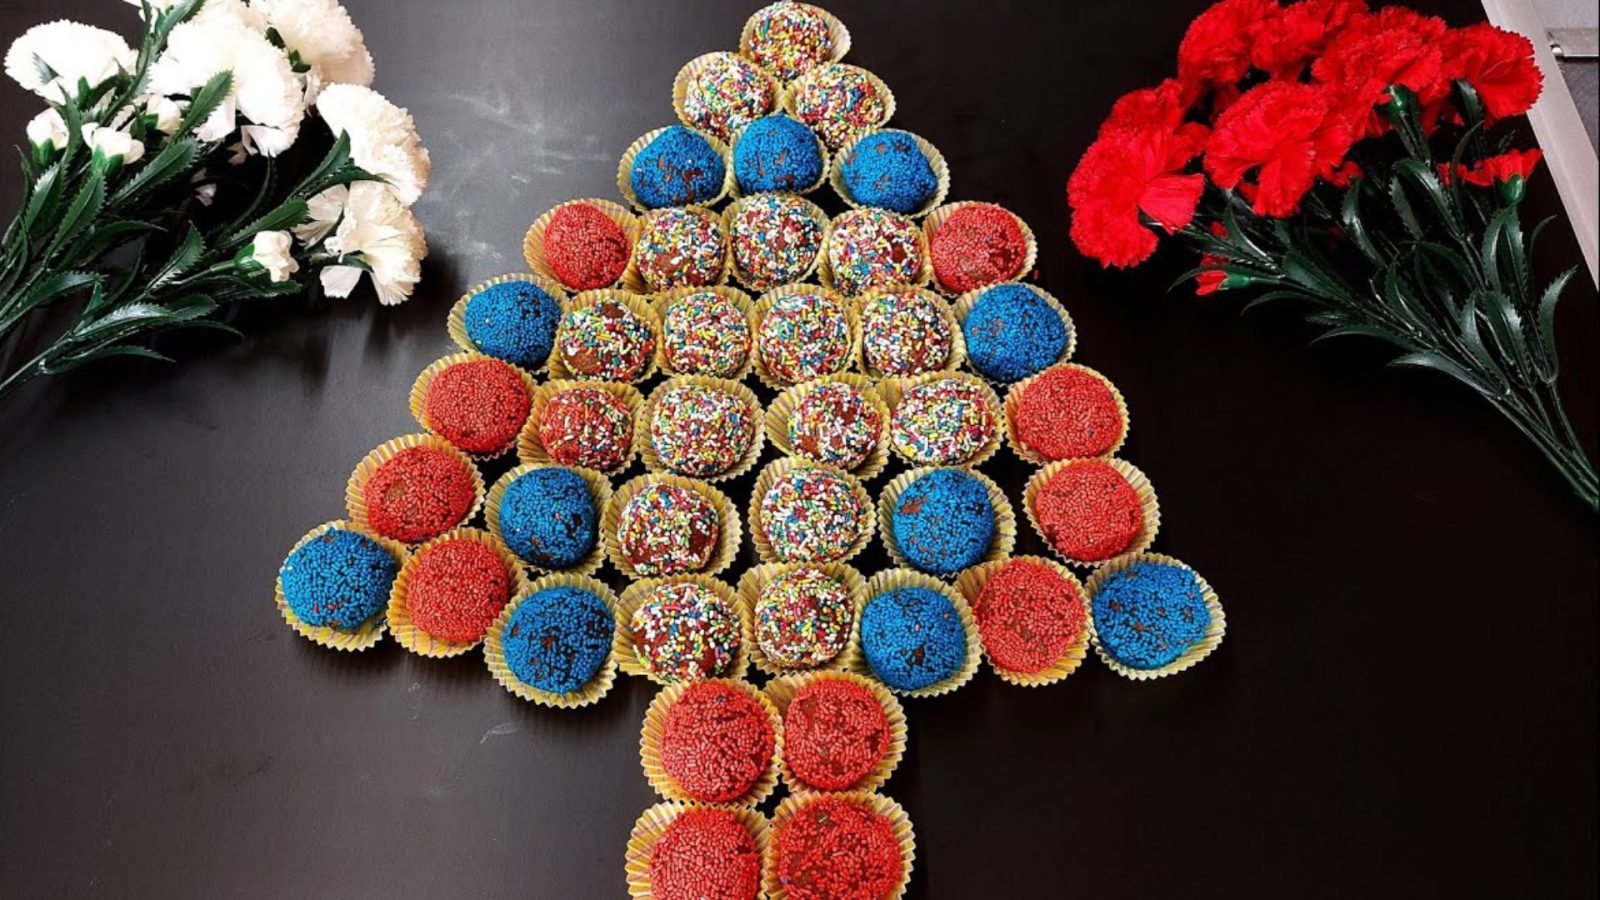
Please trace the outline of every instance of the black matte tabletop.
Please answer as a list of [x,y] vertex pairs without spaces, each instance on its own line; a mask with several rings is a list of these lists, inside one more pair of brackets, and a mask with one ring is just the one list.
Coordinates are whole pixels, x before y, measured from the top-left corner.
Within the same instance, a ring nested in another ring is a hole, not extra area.
[[[1581,897],[1596,893],[1596,523],[1523,440],[1469,393],[1431,374],[1383,369],[1381,352],[1357,342],[1305,349],[1308,332],[1283,313],[1238,317],[1238,299],[1166,288],[1193,260],[1176,247],[1135,273],[1104,272],[1069,246],[1064,180],[1114,97],[1170,74],[1179,37],[1204,0],[838,2],[829,4],[854,33],[850,60],[881,75],[899,100],[895,123],[929,138],[949,160],[953,199],[994,200],[1020,213],[1040,236],[1039,282],[1067,305],[1079,329],[1078,358],[1116,381],[1133,411],[1127,457],[1148,473],[1161,498],[1159,549],[1193,564],[1221,594],[1229,629],[1221,650],[1190,672],[1153,682],[1125,681],[1093,659],[1061,685],[1013,688],[986,671],[953,696],[909,702],[910,750],[883,791],[905,804],[916,830],[912,897]],[[655,800],[638,764],[639,725],[655,687],[629,676],[596,708],[554,712],[517,699],[491,681],[479,656],[434,662],[388,644],[358,657],[321,649],[287,630],[272,603],[273,576],[287,549],[314,524],[342,516],[346,476],[372,446],[415,429],[405,398],[417,372],[452,348],[444,329],[447,308],[473,282],[522,269],[521,238],[531,219],[562,199],[613,195],[618,155],[640,134],[671,122],[670,80],[691,56],[732,47],[754,2],[602,0],[346,0],[377,58],[379,90],[412,110],[434,160],[433,185],[417,207],[433,247],[421,289],[405,307],[380,309],[366,288],[344,301],[275,300],[242,312],[243,338],[179,342],[182,365],[117,364],[28,387],[0,412],[0,897],[610,898],[624,896],[623,848],[635,817]],[[1568,402],[1593,448],[1600,339],[1592,281],[1578,275],[1560,314]],[[133,31],[135,9],[113,0],[3,0],[0,37],[60,16]],[[0,136],[15,142],[38,102],[9,83],[0,90]],[[1543,272],[1582,263],[1564,222],[1545,240]],[[987,468],[1018,499],[1027,470],[1005,451]],[[1473,2],[1417,3],[1460,24],[1483,15]],[[1559,211],[1553,183],[1539,174],[1526,212]],[[15,208],[15,175],[0,176],[0,211]],[[886,564],[881,548],[860,562],[867,572]]]

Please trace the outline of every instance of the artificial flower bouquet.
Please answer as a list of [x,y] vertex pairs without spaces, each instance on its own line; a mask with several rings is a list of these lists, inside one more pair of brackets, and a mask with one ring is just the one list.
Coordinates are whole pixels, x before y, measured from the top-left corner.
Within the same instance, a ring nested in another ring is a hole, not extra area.
[[1399,352],[1392,363],[1439,371],[1474,389],[1534,443],[1592,510],[1597,504],[1597,475],[1565,413],[1557,388],[1554,309],[1571,270],[1542,287],[1534,283],[1529,258],[1543,223],[1525,231],[1517,210],[1540,151],[1514,148],[1495,126],[1528,110],[1541,94],[1542,78],[1526,38],[1483,23],[1460,28],[1400,6],[1371,10],[1363,0],[1222,0],[1192,22],[1178,51],[1177,77],[1120,98],[1068,181],[1072,239],[1082,252],[1108,266],[1133,267],[1152,255],[1160,233],[1181,234],[1202,253],[1193,277],[1200,295],[1249,287],[1260,291],[1252,302],[1290,301],[1327,336],[1363,336],[1387,342]]
[[[134,0],[144,26],[136,49],[114,32],[64,20],[36,26],[14,41],[5,57],[6,74],[48,104],[27,126],[28,150],[22,154],[22,199],[0,248],[0,349],[23,323],[60,303],[75,302],[72,311],[40,320],[58,328],[35,352],[11,351],[25,360],[0,367],[0,400],[31,377],[59,373],[111,355],[160,356],[147,342],[157,332],[196,326],[225,327],[214,316],[230,302],[296,293],[316,275],[328,296],[347,297],[366,272],[384,304],[400,303],[411,294],[428,247],[411,207],[426,187],[430,161],[408,113],[369,88],[375,70],[361,33],[337,0]],[[326,127],[325,156],[311,166],[319,150],[303,151],[315,126],[312,114]]]

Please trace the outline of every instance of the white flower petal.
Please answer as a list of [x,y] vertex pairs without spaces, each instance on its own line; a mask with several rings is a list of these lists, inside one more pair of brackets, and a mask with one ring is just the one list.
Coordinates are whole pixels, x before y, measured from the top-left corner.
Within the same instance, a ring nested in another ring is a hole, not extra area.
[[69,102],[76,97],[80,79],[93,88],[135,67],[136,55],[122,37],[110,31],[71,21],[62,20],[33,26],[13,42],[5,57],[5,72],[23,88],[55,102]]
[[388,181],[398,199],[407,206],[414,204],[427,185],[431,167],[428,151],[422,146],[410,114],[369,88],[348,84],[335,84],[326,88],[316,102],[317,109],[335,135],[343,133],[349,136],[353,161],[363,169]]

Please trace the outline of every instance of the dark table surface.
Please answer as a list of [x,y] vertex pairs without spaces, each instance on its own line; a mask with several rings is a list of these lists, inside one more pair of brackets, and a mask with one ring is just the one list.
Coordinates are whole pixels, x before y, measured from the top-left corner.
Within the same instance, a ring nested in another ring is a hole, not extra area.
[[[1080,328],[1079,359],[1115,379],[1134,411],[1128,456],[1151,475],[1163,502],[1159,548],[1192,562],[1227,604],[1229,637],[1197,670],[1151,684],[1124,681],[1093,660],[1062,685],[1034,691],[1008,687],[986,671],[956,695],[909,703],[911,749],[885,790],[908,808],[917,834],[915,898],[1086,896],[1593,896],[1596,884],[1596,524],[1523,442],[1471,396],[1434,376],[1381,369],[1381,354],[1353,344],[1304,350],[1305,331],[1284,317],[1237,318],[1237,301],[1165,290],[1189,260],[1172,251],[1136,274],[1105,273],[1070,250],[1063,180],[1114,96],[1164,76],[1197,1],[924,3],[833,3],[856,37],[850,60],[878,72],[897,92],[897,123],[930,138],[950,160],[954,198],[1007,203],[1039,232],[1041,282],[1067,303]],[[469,283],[521,268],[520,237],[535,215],[564,198],[613,195],[617,155],[640,133],[670,122],[669,81],[690,56],[733,46],[751,3],[348,0],[379,64],[378,88],[413,110],[435,162],[433,186],[418,208],[434,247],[423,288],[407,307],[379,310],[366,293],[332,305],[293,300],[245,316],[246,338],[186,346],[183,366],[121,365],[30,387],[0,412],[0,892],[7,897],[615,897],[623,894],[622,851],[632,820],[654,800],[637,763],[638,728],[653,686],[629,677],[597,708],[567,713],[530,706],[497,687],[476,655],[450,662],[420,660],[392,644],[354,658],[315,647],[285,629],[270,600],[281,556],[311,525],[341,516],[345,477],[368,448],[415,427],[405,403],[415,373],[449,349],[444,312]],[[1580,274],[1561,313],[1569,402],[1592,439],[1597,390],[1595,291]],[[0,1],[0,36],[63,15],[131,31],[132,8],[105,0]],[[0,125],[10,141],[37,104],[9,83],[0,90]],[[1564,223],[1548,239],[1547,272],[1580,259]],[[1462,23],[1481,14],[1468,1],[1420,4]],[[1027,473],[1005,453],[990,469],[1015,490]],[[1558,209],[1549,179],[1538,176],[1529,212]],[[17,187],[7,175],[0,208],[12,209]]]

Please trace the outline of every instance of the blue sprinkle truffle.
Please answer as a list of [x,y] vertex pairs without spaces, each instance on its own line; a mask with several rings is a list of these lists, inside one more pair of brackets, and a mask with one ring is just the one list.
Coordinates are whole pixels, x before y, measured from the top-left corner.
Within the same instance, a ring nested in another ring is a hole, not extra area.
[[936,194],[938,183],[933,167],[911,135],[897,131],[885,131],[866,136],[856,143],[841,163],[841,173],[850,197],[858,204],[886,209],[908,215],[917,212]]
[[1211,617],[1196,574],[1184,566],[1153,562],[1139,562],[1106,578],[1100,585],[1091,602],[1094,625],[1101,648],[1114,660],[1130,668],[1144,670],[1158,669],[1175,661],[1187,650],[1202,640],[1210,625]]
[[891,688],[908,691],[929,687],[952,677],[962,669],[967,655],[967,637],[958,612],[949,599],[937,591],[925,588],[898,588],[880,594],[868,601],[861,618],[861,649],[874,674]]
[[550,353],[561,312],[560,304],[537,284],[525,281],[506,281],[485,288],[470,298],[464,311],[465,330],[470,343],[483,353],[528,369],[536,369],[544,365]]
[[891,528],[894,541],[902,556],[916,569],[936,575],[951,575],[979,562],[987,552],[995,535],[996,515],[985,484],[970,473],[956,469],[940,469],[920,476],[901,491],[891,515]]
[[565,694],[578,690],[591,681],[603,665],[612,646],[615,619],[604,601],[591,592],[574,587],[560,586],[535,592],[520,602],[509,617],[501,640],[508,669],[523,683],[550,693]]
[[587,482],[574,470],[553,467],[531,470],[513,480],[502,496],[498,512],[501,536],[511,550],[528,563],[546,569],[563,569],[577,565],[594,549],[597,538],[597,511]]
[[969,359],[980,374],[1002,382],[1014,382],[1035,374],[1059,361],[1069,342],[1069,327],[1060,314],[1038,293],[1025,284],[1003,284],[988,289],[979,296],[962,325]]
[[740,191],[747,194],[761,192],[805,192],[818,183],[823,174],[823,155],[819,140],[811,130],[793,118],[783,115],[769,115],[753,121],[740,132],[733,149],[735,179]]
[[654,138],[635,156],[630,174],[630,185],[640,204],[649,209],[709,203],[715,200],[722,189],[726,176],[726,165],[723,158],[704,136],[680,124],[666,128]]
[[391,553],[371,537],[350,530],[334,529],[315,537],[289,555],[278,572],[285,602],[301,621],[314,627],[329,627],[340,631],[353,632],[386,608],[392,584],[400,567]]

